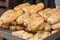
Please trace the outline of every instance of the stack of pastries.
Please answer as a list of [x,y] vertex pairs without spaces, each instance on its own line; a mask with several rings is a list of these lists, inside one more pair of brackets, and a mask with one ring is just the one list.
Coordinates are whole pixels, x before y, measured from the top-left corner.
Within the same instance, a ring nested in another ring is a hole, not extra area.
[[[42,40],[50,35],[51,35],[55,33],[60,30],[60,9],[56,8],[50,9],[52,8],[48,8],[44,9],[44,4],[43,3],[39,3],[35,5],[32,5],[28,3],[23,3],[25,4],[21,4],[17,6],[13,9],[8,10],[3,13],[0,18],[0,28],[4,28],[12,30],[10,31],[14,31],[15,32],[12,32],[12,35],[14,35],[27,40]],[[14,30],[18,30],[16,31]]]

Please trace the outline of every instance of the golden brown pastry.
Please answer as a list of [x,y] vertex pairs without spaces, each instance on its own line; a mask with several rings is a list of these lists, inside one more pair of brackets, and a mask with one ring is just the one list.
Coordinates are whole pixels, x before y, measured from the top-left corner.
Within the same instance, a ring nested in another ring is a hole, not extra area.
[[45,23],[44,30],[47,31],[51,31],[51,26],[47,23]]
[[21,4],[15,7],[14,10],[20,10],[25,7],[30,6],[30,4],[28,3],[23,3],[25,4]]
[[36,30],[43,30],[44,29],[44,25],[43,25],[39,26],[40,27]]
[[42,33],[41,38],[42,39],[43,39],[51,35],[51,33],[46,31]]
[[33,36],[36,37],[41,37],[41,36],[43,32],[44,31],[40,31],[38,32]]
[[60,12],[57,12],[57,13],[49,17],[47,20],[48,23],[53,24],[58,23],[60,20]]
[[10,26],[10,28],[9,26],[10,30],[14,31],[15,30],[23,30],[25,28],[22,26],[15,25],[17,26],[12,25],[14,26]]
[[23,30],[25,28],[22,26],[16,26],[16,29],[19,30]]
[[5,23],[9,23],[13,21],[23,13],[23,11],[21,10],[17,11],[13,10],[7,10],[7,11],[3,13],[0,19]]
[[40,32],[36,34],[35,35],[34,37],[29,39],[30,40],[42,40],[50,35],[50,33],[46,31],[47,32]]
[[51,9],[55,12],[52,13],[56,12],[55,13],[60,11],[60,9],[56,8]]
[[[51,16],[56,15],[54,17],[59,14],[59,10],[57,9],[52,9],[48,8],[46,9],[45,9],[39,12],[38,14],[40,14],[43,18],[44,16],[45,21],[47,21],[50,17]],[[52,17],[51,19],[53,19]],[[53,22],[53,21],[52,20],[52,22]]]
[[9,26],[9,29],[13,31],[16,30],[16,26]]
[[39,17],[41,16],[37,14],[33,14],[31,15],[27,18],[25,19],[23,24],[25,25],[23,26],[27,26],[29,23],[30,22],[37,17]]
[[8,29],[10,24],[4,24],[3,23],[2,28],[4,28]]
[[29,14],[27,13],[24,14],[18,17],[16,21],[17,21],[18,24],[20,24],[24,23],[24,20],[29,17]]
[[55,14],[60,11],[58,10],[60,9],[54,8],[48,11],[45,11],[50,14],[50,16]]
[[12,35],[16,36],[20,36],[26,32],[23,30],[20,31],[16,31],[12,32]]
[[37,17],[35,18],[34,18],[29,21],[27,29],[30,31],[34,31],[33,32],[37,30],[40,24],[41,26],[44,22],[44,19],[41,17]]
[[42,32],[38,32],[40,33],[37,33],[33,36],[35,37],[33,37],[28,40],[43,40],[41,38]]
[[30,18],[31,17],[29,17],[25,19],[23,25],[26,26],[28,25]]
[[32,38],[33,36],[33,34],[26,32],[22,30],[21,31],[17,31],[12,33],[12,35],[14,35],[21,38],[26,39]]
[[57,24],[52,25],[52,29],[60,29],[60,23],[55,23]]
[[45,26],[45,23],[42,24],[42,26],[41,24],[37,30],[40,31],[38,30],[43,30]]
[[42,3],[38,3],[36,6],[36,11],[35,9],[36,12],[40,11],[44,8],[44,4]]
[[40,15],[45,19],[46,22],[48,18],[49,17],[53,14],[51,10],[53,9],[48,8],[46,9],[45,9],[37,13]]
[[22,36],[21,38],[25,39],[29,39],[33,37],[33,34],[25,32]]
[[36,5],[32,5],[28,7],[25,7],[22,9],[24,12],[28,12],[30,14],[34,14],[35,13],[34,8],[35,10]]
[[51,31],[51,26],[47,23],[46,22],[39,26],[38,30],[37,28],[38,32],[40,29],[40,31],[44,29],[46,31]]
[[28,7],[23,8],[24,11],[30,13],[31,14],[35,14],[36,13],[44,8],[44,4],[42,3],[40,3],[36,5],[32,5]]

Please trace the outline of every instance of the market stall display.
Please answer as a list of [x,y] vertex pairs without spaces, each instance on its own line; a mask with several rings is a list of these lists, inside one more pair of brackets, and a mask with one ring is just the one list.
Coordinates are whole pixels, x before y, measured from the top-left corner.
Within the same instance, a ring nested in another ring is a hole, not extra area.
[[[60,20],[60,10],[57,8],[52,8],[54,9],[48,8],[44,9],[44,4],[43,3],[39,3],[35,5],[32,5],[28,3],[23,3],[25,4],[21,4],[17,6],[13,9],[8,10],[1,15],[0,20],[0,28],[3,28],[10,29],[12,32],[11,34],[18,37],[28,40],[42,40],[47,37],[60,30],[60,22],[59,24]],[[15,30],[16,30],[17,31],[15,31]],[[13,31],[14,31],[14,32],[13,32]]]

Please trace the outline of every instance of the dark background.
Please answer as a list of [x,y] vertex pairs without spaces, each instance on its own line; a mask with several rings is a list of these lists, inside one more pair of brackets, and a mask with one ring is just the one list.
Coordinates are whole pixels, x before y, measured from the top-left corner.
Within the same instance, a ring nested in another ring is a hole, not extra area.
[[[19,4],[29,2],[30,4],[34,4],[39,3],[41,2],[45,4],[45,8],[55,8],[55,1],[53,0],[10,0],[10,6],[11,6],[13,7],[12,8]],[[12,4],[13,4],[14,5],[12,5]]]
[[[41,2],[44,3],[45,6],[45,8],[55,8],[55,0],[7,0],[8,4],[5,4],[9,6],[5,8],[3,6],[0,6],[0,15],[8,9],[11,9],[20,4],[19,4],[26,3],[26,2],[29,2],[30,4],[37,4],[37,3],[41,3]],[[6,1],[6,0],[0,0],[0,2],[2,1]],[[1,3],[0,4],[1,4]]]

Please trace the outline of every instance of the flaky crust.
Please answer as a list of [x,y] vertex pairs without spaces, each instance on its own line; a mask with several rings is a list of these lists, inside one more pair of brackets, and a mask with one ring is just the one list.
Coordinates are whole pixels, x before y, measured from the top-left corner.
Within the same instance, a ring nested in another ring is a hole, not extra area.
[[60,29],[60,23],[59,23],[52,25],[52,29],[56,29],[54,30],[59,29]]
[[49,17],[47,20],[48,23],[53,24],[58,23],[60,20],[60,12],[57,12],[57,13]]
[[24,7],[23,9],[26,13],[27,12],[31,14],[34,14],[43,9],[44,8],[44,4],[42,3],[40,3],[36,5],[32,5],[28,7]]
[[37,13],[40,15],[45,19],[46,22],[49,16],[50,17],[53,13],[52,14],[52,9],[50,8],[46,8],[48,9],[45,9]]
[[27,13],[24,14],[18,17],[16,21],[17,21],[18,24],[22,24],[23,23],[25,19],[29,17],[29,14]]
[[23,12],[22,10],[17,11],[13,10],[7,10],[6,13],[5,11],[1,17],[1,20],[5,23],[9,23],[13,21],[19,17]]
[[29,39],[30,40],[42,40],[50,35],[50,33],[48,32],[40,32],[36,34],[35,33],[34,37]]
[[28,39],[33,37],[33,34],[26,32],[22,30],[20,31],[12,32],[12,35],[14,35],[27,40]]
[[30,31],[36,31],[40,24],[41,26],[44,22],[44,19],[41,17],[37,17],[35,20],[33,17],[33,21],[32,19],[28,25],[27,29]]

